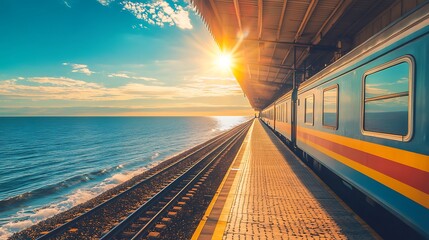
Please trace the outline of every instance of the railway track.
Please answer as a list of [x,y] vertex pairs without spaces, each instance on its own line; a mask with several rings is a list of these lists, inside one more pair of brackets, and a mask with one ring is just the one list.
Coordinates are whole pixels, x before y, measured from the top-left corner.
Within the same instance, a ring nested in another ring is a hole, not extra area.
[[[86,239],[98,238],[107,239],[137,239],[150,234],[159,234],[158,230],[162,230],[186,202],[210,174],[222,155],[226,151],[242,136],[247,132],[251,122],[247,122],[205,143],[199,148],[160,170],[154,172],[132,186],[129,186],[92,208],[88,209],[71,219],[66,219],[64,223],[58,223],[47,231],[40,231],[36,236],[27,236],[27,238],[48,239],[69,239],[73,238]],[[15,236],[16,239],[26,238],[25,234]]]
[[110,231],[101,238],[102,240],[113,239],[129,239],[156,238],[160,235],[159,231],[164,229],[169,222],[174,218],[186,203],[190,199],[206,180],[215,167],[217,162],[225,151],[229,149],[237,140],[241,136],[246,132],[247,127],[223,143],[216,149],[202,157],[200,161],[186,171],[180,176],[169,184],[162,190]]

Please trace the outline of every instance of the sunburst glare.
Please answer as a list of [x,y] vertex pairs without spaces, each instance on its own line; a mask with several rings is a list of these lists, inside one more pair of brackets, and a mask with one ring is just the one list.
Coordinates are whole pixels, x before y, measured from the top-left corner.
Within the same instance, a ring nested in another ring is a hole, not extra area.
[[218,67],[222,70],[229,70],[231,68],[232,64],[232,58],[230,54],[225,53],[221,53],[218,57],[217,62]]

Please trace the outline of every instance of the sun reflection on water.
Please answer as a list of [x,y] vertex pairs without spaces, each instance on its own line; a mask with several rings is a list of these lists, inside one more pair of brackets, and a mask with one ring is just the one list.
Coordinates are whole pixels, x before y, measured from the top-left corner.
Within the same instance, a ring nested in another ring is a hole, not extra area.
[[217,125],[216,127],[218,131],[224,131],[232,128],[233,127],[242,123],[249,119],[251,117],[245,116],[213,116],[212,118],[216,120],[217,121]]

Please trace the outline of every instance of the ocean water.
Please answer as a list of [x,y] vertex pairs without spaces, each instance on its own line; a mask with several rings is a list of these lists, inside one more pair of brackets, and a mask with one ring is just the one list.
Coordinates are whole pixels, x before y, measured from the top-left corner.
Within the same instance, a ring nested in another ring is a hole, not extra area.
[[248,117],[24,117],[0,117],[0,239],[76,205],[82,203],[108,189],[127,180],[159,162],[207,140],[249,119]]

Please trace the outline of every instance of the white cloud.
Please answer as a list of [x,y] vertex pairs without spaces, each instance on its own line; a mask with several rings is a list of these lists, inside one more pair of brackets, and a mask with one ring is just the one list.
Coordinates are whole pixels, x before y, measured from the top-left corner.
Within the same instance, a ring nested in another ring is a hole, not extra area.
[[89,82],[63,77],[33,77],[25,80],[20,80],[12,79],[0,81],[0,95],[13,99],[44,100],[71,100],[94,101],[117,100],[150,99],[185,99],[205,97],[235,96],[243,94],[241,90],[236,82],[227,79],[223,81],[219,80],[209,80],[197,77],[179,86],[156,86],[137,83],[128,83],[122,86],[109,88],[97,83]]
[[114,74],[109,74],[108,77],[113,77],[126,78],[130,78],[130,76],[124,73],[112,73]]
[[116,1],[114,0],[97,0],[98,2],[104,6],[108,6],[110,3]]
[[109,74],[108,77],[114,77],[130,79],[140,80],[149,81],[158,81],[158,79],[154,78],[138,76],[131,76],[126,73],[111,73],[113,74]]
[[88,65],[83,64],[67,63],[63,63],[64,66],[71,66],[72,68],[72,72],[81,73],[85,74],[89,76],[95,72],[91,71],[88,67]]
[[123,9],[129,11],[139,19],[143,20],[148,23],[152,25],[156,25],[162,27],[166,25],[171,26],[177,25],[176,26],[182,29],[193,29],[187,8],[177,4],[170,5],[167,1],[163,0],[158,0],[156,1],[152,1],[149,3],[145,3],[126,1],[122,1]]
[[61,77],[57,78],[53,77],[35,77],[33,78],[29,78],[29,80],[28,81],[41,84],[41,85],[45,84],[58,86],[75,87],[91,87],[95,88],[99,87],[99,85],[95,83],[89,83],[84,81],[71,79],[69,78]]
[[66,1],[64,1],[64,4],[69,8],[71,8],[70,4]]

